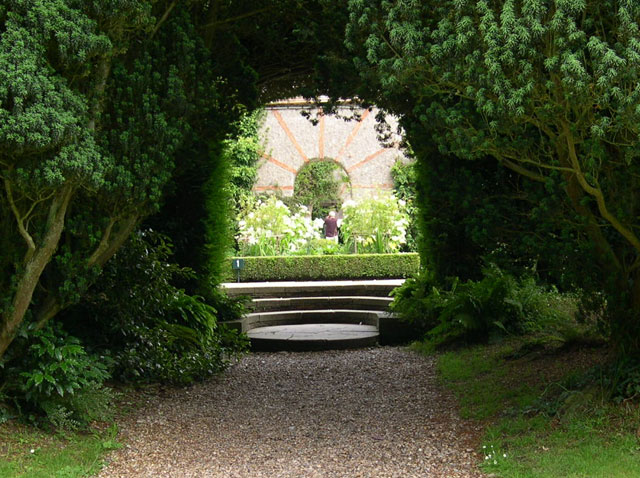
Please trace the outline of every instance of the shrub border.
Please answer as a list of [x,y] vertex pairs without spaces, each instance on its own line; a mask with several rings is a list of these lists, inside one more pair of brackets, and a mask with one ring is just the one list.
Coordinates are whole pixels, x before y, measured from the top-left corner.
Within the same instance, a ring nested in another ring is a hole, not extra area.
[[396,253],[394,254],[360,254],[326,255],[274,256],[231,257],[227,262],[225,275],[228,281],[236,281],[238,277],[237,271],[232,270],[231,265],[234,259],[244,259],[244,267],[240,272],[240,282],[259,281],[318,280],[363,279],[378,279],[407,278],[418,272],[420,268],[420,259],[418,253]]

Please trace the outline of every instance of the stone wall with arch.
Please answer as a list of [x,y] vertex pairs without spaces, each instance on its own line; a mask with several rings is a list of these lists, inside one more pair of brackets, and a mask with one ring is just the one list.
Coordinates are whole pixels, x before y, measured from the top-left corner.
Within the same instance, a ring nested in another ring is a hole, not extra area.
[[[394,189],[390,169],[397,160],[408,161],[399,146],[401,138],[396,133],[383,145],[376,130],[376,109],[369,110],[346,104],[339,107],[337,115],[322,114],[321,110],[301,99],[294,99],[273,103],[267,106],[265,119],[261,132],[265,152],[259,165],[257,182],[254,187],[255,192],[278,192],[284,196],[293,196],[295,178],[301,168],[311,160],[329,160],[337,162],[349,176],[351,187],[343,190],[344,200],[348,197],[355,199],[389,193]],[[397,120],[391,116],[386,118],[394,133],[397,127]],[[317,121],[313,122],[303,115],[303,111],[309,112]]]

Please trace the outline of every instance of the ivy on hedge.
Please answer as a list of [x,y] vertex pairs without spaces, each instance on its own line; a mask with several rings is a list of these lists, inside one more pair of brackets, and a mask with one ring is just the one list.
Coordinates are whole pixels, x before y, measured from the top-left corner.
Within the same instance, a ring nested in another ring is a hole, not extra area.
[[[397,254],[368,254],[324,255],[243,257],[244,267],[240,272],[240,281],[247,281],[322,280],[406,278],[418,272],[420,268],[420,259],[418,253],[401,253]],[[237,280],[237,274],[231,267],[232,260],[239,258],[233,257],[227,264],[228,271],[227,276],[228,280]]]

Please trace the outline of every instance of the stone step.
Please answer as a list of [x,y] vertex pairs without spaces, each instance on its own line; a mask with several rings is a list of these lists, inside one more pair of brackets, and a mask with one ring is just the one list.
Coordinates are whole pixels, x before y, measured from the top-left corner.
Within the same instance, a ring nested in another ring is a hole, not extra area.
[[376,345],[378,341],[378,328],[372,325],[321,323],[316,324],[303,324],[272,326],[254,328],[248,332],[253,350],[270,351],[277,351],[281,350],[298,351],[340,349],[359,348]]
[[405,279],[389,279],[387,280],[364,280],[342,281],[272,282],[222,283],[221,287],[231,296],[238,296],[245,295],[254,298],[303,297],[318,296],[322,297],[333,296],[368,296],[387,297],[391,291],[403,283]]
[[359,296],[319,296],[315,297],[294,297],[272,298],[259,298],[252,301],[253,312],[267,312],[274,311],[328,309],[345,309],[368,310],[387,311],[393,299],[389,297]]
[[373,310],[331,309],[321,309],[317,310],[300,310],[265,312],[251,313],[246,315],[243,322],[244,333],[258,327],[282,325],[307,324],[330,323],[353,324],[363,324],[378,327],[378,323],[380,315],[388,315],[384,312]]
[[388,294],[403,283],[404,279],[383,280],[319,281],[297,282],[226,283],[221,285],[230,296],[250,296],[255,311],[247,314],[241,319],[226,324],[248,334],[253,350],[311,350],[353,348],[392,343],[405,339],[410,329],[391,313],[387,312],[391,299]]

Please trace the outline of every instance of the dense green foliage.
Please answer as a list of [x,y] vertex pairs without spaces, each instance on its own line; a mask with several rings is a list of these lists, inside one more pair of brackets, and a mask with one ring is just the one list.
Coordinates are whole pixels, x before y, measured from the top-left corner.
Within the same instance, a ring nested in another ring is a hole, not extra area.
[[[190,88],[199,86],[189,80],[198,74],[192,67],[200,45],[187,9],[178,8],[164,29],[155,24],[154,12],[164,12],[162,2],[45,2],[38,0],[14,3],[2,14],[2,70],[15,76],[3,80],[2,99],[5,133],[0,140],[2,153],[3,199],[3,239],[12,245],[3,256],[3,303],[0,354],[4,352],[22,323],[32,298],[38,311],[33,317],[41,326],[63,308],[79,300],[84,291],[95,279],[101,266],[116,252],[142,218],[158,208],[164,188],[175,169],[177,149],[189,142],[189,118],[197,108],[202,115],[203,104],[197,105]],[[207,83],[209,95],[216,95],[215,83]],[[139,47],[128,49],[131,41]]]
[[227,162],[230,166],[230,176],[226,185],[233,203],[233,211],[236,216],[250,203],[253,197],[252,189],[257,177],[258,163],[264,152],[259,133],[265,114],[264,110],[258,109],[250,113],[246,113],[235,123],[233,131],[224,143],[224,154]]
[[419,151],[422,159],[415,163],[419,209],[417,213],[424,231],[420,238],[422,255],[440,282],[450,277],[458,277],[462,280],[482,278],[482,268],[488,263],[495,263],[503,270],[513,274],[536,273],[543,279],[569,291],[577,286],[593,287],[588,273],[593,266],[587,264],[579,268],[572,266],[583,260],[588,251],[588,245],[577,241],[578,234],[574,225],[568,222],[559,224],[550,207],[559,198],[540,185],[526,180],[487,157],[470,161],[438,153],[432,145],[419,143],[417,139],[415,149]]
[[349,200],[342,205],[343,218],[340,233],[348,251],[358,253],[389,253],[398,252],[406,242],[406,232],[409,221],[405,208],[405,202],[389,195],[383,195],[378,197],[363,198],[357,201]]
[[417,166],[415,162],[405,163],[401,161],[396,161],[391,169],[391,173],[394,184],[394,194],[397,199],[404,201],[405,205],[404,208],[407,213],[409,221],[406,230],[406,244],[402,247],[403,252],[417,252],[420,232],[418,203],[417,202],[417,174],[416,170]]
[[[244,281],[311,280],[404,278],[417,273],[420,267],[420,260],[417,253],[406,253],[404,254],[359,254],[335,255],[280,256],[243,257],[245,267],[240,272],[240,279]],[[233,281],[236,277],[236,272],[231,270],[231,262],[233,258],[229,262],[227,279]]]
[[[474,162],[488,157],[529,181],[538,183],[547,196],[539,203],[540,194],[529,195],[529,185],[516,189],[530,205],[527,214],[539,209],[553,229],[543,224],[543,242],[548,231],[573,247],[576,267],[587,279],[583,285],[596,290],[606,289],[609,297],[607,310],[615,342],[622,348],[638,349],[640,333],[640,281],[637,276],[640,251],[636,221],[636,178],[640,91],[638,87],[640,31],[637,24],[640,7],[633,2],[570,1],[554,3],[527,1],[368,2],[351,0],[347,34],[349,47],[357,54],[356,66],[363,79],[363,97],[401,115],[411,144],[433,140],[439,154],[452,155]],[[569,261],[554,261],[564,269],[570,269]],[[430,161],[416,151],[420,160]]]
[[110,408],[113,397],[109,390],[103,387],[103,383],[110,377],[109,368],[111,361],[106,357],[88,353],[77,338],[68,335],[57,323],[34,333],[28,338],[20,338],[20,344],[27,352],[15,358],[2,374],[3,382],[2,392],[5,397],[13,401],[20,409],[22,414],[35,422],[41,414],[46,417],[46,422],[59,429],[85,428],[92,420],[104,420],[110,416]]
[[[221,267],[232,244],[229,229],[232,205],[250,188],[260,147],[256,140],[260,114],[245,115],[261,102],[308,84],[318,46],[324,41],[342,42],[341,35],[326,37],[334,22],[322,14],[330,6],[324,2],[271,1],[267,0],[226,2],[155,0],[94,0],[26,0],[0,3],[0,225],[3,232],[0,238],[0,363],[3,383],[36,365],[19,361],[32,345],[28,337],[57,315],[88,349],[106,352],[113,356],[115,377],[187,383],[221,369],[228,357],[243,347],[243,343],[216,324],[218,320],[238,317],[243,307],[210,287],[220,280]],[[165,233],[171,238],[141,242],[139,233],[124,251],[120,249],[133,232],[150,228]],[[15,387],[11,397],[25,401],[15,394],[28,392]],[[60,331],[61,342],[74,342]],[[174,253],[169,260],[167,243]]]
[[[218,323],[219,312],[201,297],[189,295],[173,284],[193,275],[192,271],[171,262],[171,245],[167,238],[154,232],[137,233],[104,269],[100,283],[88,291],[83,302],[65,313],[65,324],[95,349],[113,357],[113,377],[123,380],[137,380],[186,384],[208,377],[224,368],[228,360],[245,350],[245,341]],[[236,319],[242,311],[236,311],[229,319]]]
[[[42,413],[57,427],[81,426],[94,418],[90,412],[109,408],[108,392],[99,385],[111,373],[119,379],[189,383],[223,369],[230,357],[244,349],[245,342],[216,324],[219,317],[236,318],[242,311],[238,304],[211,290],[232,240],[227,233],[230,205],[225,194],[229,159],[221,154],[223,142],[246,107],[239,102],[240,93],[251,108],[257,100],[257,77],[241,58],[245,53],[223,18],[212,19],[209,2],[32,0],[0,3],[0,173],[3,183],[0,204],[3,249],[0,259],[0,378],[3,397],[18,405],[23,413]],[[171,239],[143,241],[138,234],[124,251],[121,247],[146,217],[148,224],[171,235]],[[43,336],[47,322],[57,315],[80,342],[60,330],[53,336]],[[103,369],[87,349],[113,358],[110,370]],[[93,367],[105,375],[92,380],[83,378]],[[214,14],[236,17],[232,6]],[[224,38],[228,47],[218,50],[218,40]],[[169,260],[169,242],[176,254]],[[40,361],[26,360],[22,357],[40,357]],[[183,269],[190,265],[198,275]],[[47,339],[47,349],[37,344]],[[206,298],[193,294],[204,291]]]
[[538,284],[533,278],[519,279],[503,272],[494,265],[485,269],[482,280],[461,282],[455,277],[447,287],[436,287],[432,275],[425,272],[408,280],[394,292],[393,310],[404,320],[413,324],[415,328],[425,334],[425,341],[432,347],[483,342],[500,337],[537,333],[542,331],[546,334],[559,336],[572,321],[572,315],[575,311],[574,298],[561,296],[554,290],[549,290]]
[[311,213],[312,218],[325,218],[331,210],[339,209],[341,201],[340,196],[341,187],[350,185],[348,176],[339,163],[326,159],[320,160],[316,159],[308,162],[299,170],[295,180],[293,201],[306,206]]
[[[3,186],[1,217],[5,248],[2,257],[2,318],[0,324],[0,356],[4,353],[22,323],[41,275],[52,258],[62,235],[68,210],[74,197],[90,194],[92,206],[74,214],[84,220],[68,230],[66,249],[61,257],[62,267],[81,275],[72,288],[58,280],[55,286],[65,289],[60,300],[73,300],[83,285],[82,274],[87,267],[102,261],[109,255],[108,249],[130,233],[131,215],[138,215],[130,208],[138,201],[157,201],[157,182],[164,178],[140,177],[140,188],[114,201],[133,180],[129,167],[143,158],[127,156],[125,151],[110,150],[95,134],[114,54],[132,36],[147,31],[151,26],[150,4],[121,2],[83,4],[79,2],[46,2],[34,1],[12,2],[11,7],[0,10],[1,37],[0,52],[0,68],[3,76],[0,80],[0,113],[2,128],[0,136],[0,163]],[[102,14],[113,18],[99,29],[97,20]],[[123,155],[121,166],[114,162],[114,154]],[[156,111],[152,102],[146,114]],[[164,159],[152,155],[151,162]],[[165,146],[164,141],[157,141],[159,148]]]
[[210,177],[203,187],[206,202],[204,207],[206,214],[203,220],[205,229],[204,245],[205,255],[200,259],[205,261],[205,265],[198,267],[201,273],[199,290],[208,295],[209,291],[222,281],[222,269],[225,259],[233,252],[233,222],[231,214],[235,210],[230,207],[233,192],[227,186],[231,178],[230,164],[223,156],[222,160],[212,157],[211,161],[214,165],[210,170]]
[[[171,236],[177,262],[198,271],[199,277],[183,285],[192,293],[201,292],[214,277],[217,258],[224,241],[206,220],[214,189],[209,180],[225,168],[224,143],[245,111],[253,110],[261,93],[268,100],[309,83],[316,51],[323,42],[341,43],[341,36],[325,36],[334,29],[327,2],[272,1],[268,0],[227,2],[153,0],[121,1],[29,0],[0,3],[0,175],[3,181],[0,209],[2,226],[0,356],[4,354],[20,328],[34,321],[39,327],[80,298],[140,222],[156,213],[146,224]],[[212,212],[214,225],[223,217],[220,208]],[[204,245],[214,235],[217,242],[208,249]]]

